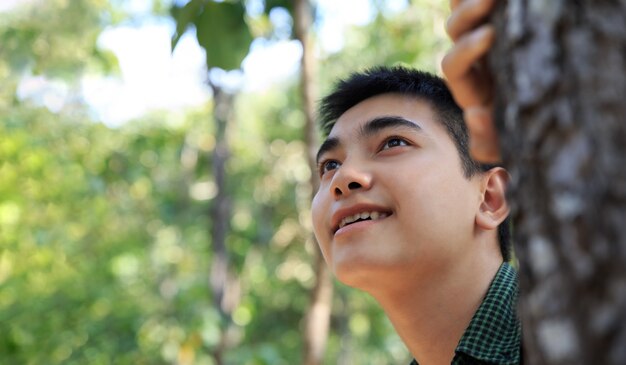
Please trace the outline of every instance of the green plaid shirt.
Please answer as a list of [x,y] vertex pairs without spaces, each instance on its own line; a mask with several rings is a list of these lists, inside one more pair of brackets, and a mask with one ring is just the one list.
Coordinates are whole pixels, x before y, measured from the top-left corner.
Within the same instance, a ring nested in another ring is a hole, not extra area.
[[[451,365],[478,365],[482,364],[497,365],[514,365],[521,364],[521,329],[519,319],[517,315],[517,305],[518,289],[517,272],[507,263],[503,263],[494,278],[482,303],[472,318],[455,351],[455,356],[452,361]],[[419,365],[414,359],[410,365]]]

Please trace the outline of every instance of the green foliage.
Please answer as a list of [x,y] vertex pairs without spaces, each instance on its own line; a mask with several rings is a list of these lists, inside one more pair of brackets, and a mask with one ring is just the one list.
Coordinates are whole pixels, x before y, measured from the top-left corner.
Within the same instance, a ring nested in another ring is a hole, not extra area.
[[286,9],[289,13],[293,13],[293,1],[283,0],[266,0],[263,5],[263,12],[250,16],[246,11],[246,1],[240,0],[223,1],[205,0],[191,0],[183,6],[174,5],[171,9],[171,14],[176,22],[176,31],[172,38],[172,49],[174,49],[182,36],[191,26],[195,26],[197,39],[200,45],[207,51],[207,68],[217,67],[226,70],[238,69],[248,53],[251,44],[254,38],[259,37],[272,38],[275,29],[268,16],[272,10],[278,8]]
[[163,352],[171,346],[179,347],[194,336],[199,336],[204,326],[213,326],[205,317],[213,311],[205,300],[209,296],[204,277],[208,257],[197,252],[206,252],[207,236],[202,218],[204,204],[191,199],[183,187],[185,175],[179,162],[180,148],[184,143],[184,129],[170,129],[156,123],[136,129],[112,130],[88,121],[73,120],[66,115],[63,119],[46,111],[25,105],[23,110],[12,113],[1,128],[0,158],[5,179],[0,182],[0,195],[2,263],[0,318],[5,327],[0,334],[0,352],[5,363],[38,363],[61,364],[110,363],[129,364],[174,361],[178,351]]
[[38,2],[36,6],[26,6],[13,13],[0,13],[0,59],[6,60],[14,73],[27,71],[37,74],[45,74],[52,77],[72,78],[88,68],[110,72],[116,68],[115,59],[95,46],[105,18],[111,21],[117,14],[102,0],[75,0],[73,1],[52,1]]
[[196,28],[197,38],[199,43],[207,52],[206,60],[208,68],[218,67],[227,70],[239,69],[241,63],[247,54],[251,43],[253,39],[244,18],[245,10],[244,5],[238,1],[229,1],[217,2],[208,0],[192,0],[182,7],[173,7],[172,14],[177,23],[177,30],[172,41],[173,49],[182,35],[192,23]]
[[266,0],[265,3],[265,13],[268,14],[272,9],[277,8],[283,8],[287,10],[290,14],[293,14],[294,8],[294,1],[292,0]]

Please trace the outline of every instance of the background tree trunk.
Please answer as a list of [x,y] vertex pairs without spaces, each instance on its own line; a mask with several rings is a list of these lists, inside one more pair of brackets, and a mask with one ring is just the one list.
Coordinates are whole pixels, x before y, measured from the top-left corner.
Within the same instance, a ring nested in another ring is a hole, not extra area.
[[216,125],[216,144],[212,155],[213,173],[217,190],[217,194],[213,200],[210,214],[211,224],[211,238],[213,253],[210,276],[210,286],[212,291],[214,306],[219,310],[221,319],[220,328],[221,332],[220,340],[217,346],[213,349],[212,354],[216,364],[220,365],[224,363],[223,357],[225,352],[230,346],[229,333],[232,325],[231,320],[232,311],[238,304],[240,293],[240,286],[238,281],[231,271],[226,241],[230,228],[229,223],[231,219],[231,201],[228,191],[228,185],[226,167],[230,154],[230,148],[228,142],[228,132],[234,100],[234,96],[226,92],[220,87],[214,83],[210,83],[213,93],[214,103],[213,114]]
[[[295,37],[301,42],[303,53],[301,61],[301,90],[303,109],[305,117],[304,137],[307,153],[307,160],[311,173],[310,185],[314,193],[319,185],[315,159],[316,151],[318,147],[317,130],[315,122],[315,94],[314,83],[315,65],[310,30],[312,26],[313,12],[309,0],[296,0],[294,4]],[[315,242],[315,238],[311,232],[311,240],[314,244],[314,263],[316,283],[311,292],[310,304],[304,319],[304,344],[303,365],[321,365],[324,356],[329,330],[333,288],[331,275]]]
[[520,262],[521,306],[526,363],[534,365],[549,364],[626,364],[626,101],[626,1],[568,0],[535,1],[509,0],[499,2],[495,18],[498,37],[490,58],[497,91],[496,114],[502,137],[504,161],[512,176],[511,196],[515,236],[515,250]]

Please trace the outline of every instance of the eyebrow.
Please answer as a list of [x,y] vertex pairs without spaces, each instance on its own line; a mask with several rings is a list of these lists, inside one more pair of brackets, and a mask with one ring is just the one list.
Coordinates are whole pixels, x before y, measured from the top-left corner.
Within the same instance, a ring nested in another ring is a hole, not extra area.
[[316,161],[318,164],[322,155],[339,147],[341,143],[339,139],[335,137],[329,137],[323,142],[318,151],[316,157]]
[[364,137],[368,137],[373,135],[385,129],[392,128],[408,128],[420,132],[422,131],[422,128],[417,124],[402,117],[398,116],[381,116],[373,119],[367,122],[361,127],[360,136]]
[[[385,129],[394,128],[408,128],[421,133],[422,128],[416,123],[399,116],[383,116],[381,117],[377,117],[366,122],[361,128],[359,132],[359,137],[369,137]],[[340,139],[336,137],[328,137],[321,145],[316,156],[316,162],[319,163],[320,157],[324,154],[337,148],[341,145]]]

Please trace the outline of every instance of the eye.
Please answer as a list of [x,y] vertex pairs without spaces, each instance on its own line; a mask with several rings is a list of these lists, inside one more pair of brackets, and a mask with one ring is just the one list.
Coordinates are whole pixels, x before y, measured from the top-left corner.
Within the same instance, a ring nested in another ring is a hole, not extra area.
[[408,142],[401,138],[397,137],[392,137],[388,139],[383,143],[381,150],[384,150],[396,147],[404,146],[408,146],[409,144]]
[[334,160],[327,160],[320,162],[318,166],[318,169],[320,176],[323,176],[325,173],[335,169],[339,168],[340,164],[338,161]]

